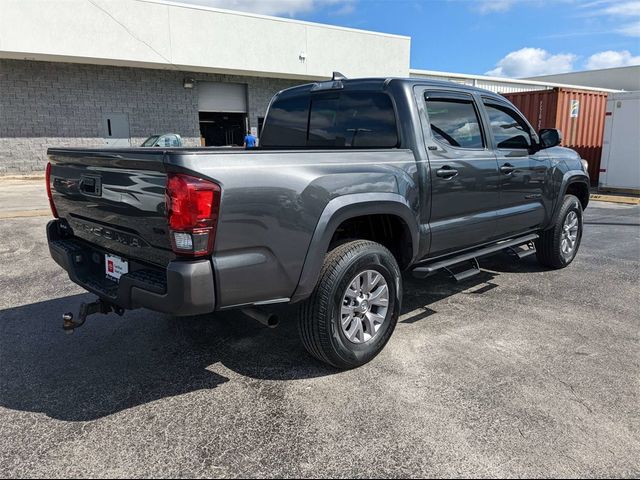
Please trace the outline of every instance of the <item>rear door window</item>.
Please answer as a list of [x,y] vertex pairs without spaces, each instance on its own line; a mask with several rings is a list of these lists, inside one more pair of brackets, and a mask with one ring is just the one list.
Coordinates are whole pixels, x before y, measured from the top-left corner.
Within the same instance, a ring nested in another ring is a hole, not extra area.
[[341,96],[335,135],[338,146],[362,148],[389,148],[396,147],[399,142],[395,112],[390,97],[385,93],[355,92],[353,93],[346,93]]
[[425,98],[431,131],[436,140],[446,145],[458,148],[481,149],[485,146],[477,110],[472,98],[448,98],[440,96],[433,98],[427,93]]

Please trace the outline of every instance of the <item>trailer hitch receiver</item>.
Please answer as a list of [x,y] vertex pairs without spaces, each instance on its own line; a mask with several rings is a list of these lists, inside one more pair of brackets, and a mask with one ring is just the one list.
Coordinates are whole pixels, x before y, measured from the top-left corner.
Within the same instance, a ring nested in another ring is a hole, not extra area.
[[62,317],[63,321],[63,328],[65,332],[71,334],[75,329],[80,327],[85,323],[88,316],[95,314],[107,314],[112,311],[121,316],[124,314],[124,309],[98,298],[95,302],[81,304],[77,320],[74,319],[74,315],[70,312],[64,313]]

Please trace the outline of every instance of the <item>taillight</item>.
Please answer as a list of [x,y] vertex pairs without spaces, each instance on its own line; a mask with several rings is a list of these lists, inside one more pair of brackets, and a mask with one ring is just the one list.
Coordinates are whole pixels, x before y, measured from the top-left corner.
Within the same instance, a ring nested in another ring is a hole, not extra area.
[[166,208],[173,251],[178,254],[193,256],[212,254],[220,205],[221,187],[216,183],[183,174],[169,174],[166,189]]
[[47,194],[50,206],[52,213],[55,218],[59,218],[53,199],[51,189],[51,163],[47,163],[46,170],[46,186]]

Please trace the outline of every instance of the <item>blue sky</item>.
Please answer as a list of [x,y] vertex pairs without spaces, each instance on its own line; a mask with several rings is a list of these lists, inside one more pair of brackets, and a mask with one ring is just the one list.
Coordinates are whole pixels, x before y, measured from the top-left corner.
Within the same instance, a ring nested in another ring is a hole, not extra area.
[[640,64],[640,0],[322,0],[181,0],[186,2],[344,26],[412,36],[411,68],[517,77]]

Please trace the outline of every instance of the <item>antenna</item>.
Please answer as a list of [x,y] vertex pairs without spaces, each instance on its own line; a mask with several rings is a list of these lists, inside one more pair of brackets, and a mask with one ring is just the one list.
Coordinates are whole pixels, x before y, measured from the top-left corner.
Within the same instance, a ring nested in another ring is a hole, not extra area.
[[347,77],[341,73],[337,71],[334,71],[332,77],[332,81],[347,80]]

